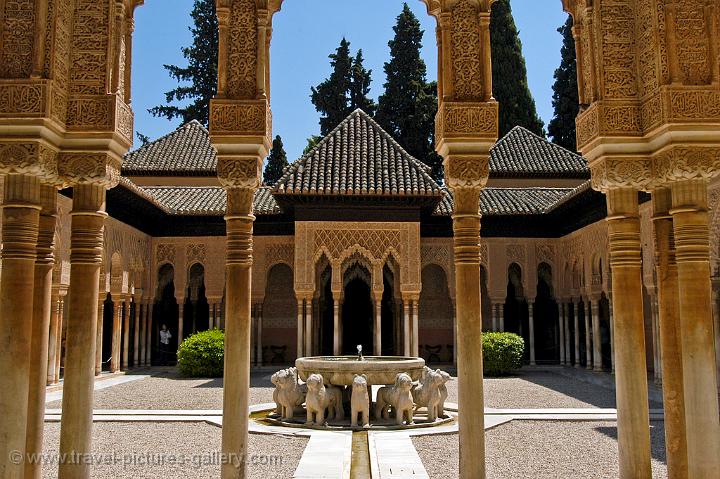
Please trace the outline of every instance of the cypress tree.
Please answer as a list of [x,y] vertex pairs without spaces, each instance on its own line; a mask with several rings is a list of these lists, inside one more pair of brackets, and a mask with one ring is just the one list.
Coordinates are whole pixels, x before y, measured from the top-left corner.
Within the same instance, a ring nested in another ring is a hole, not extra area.
[[325,136],[350,114],[350,110],[348,98],[353,75],[353,61],[350,56],[349,43],[344,37],[335,53],[329,55],[330,61],[333,71],[330,76],[316,87],[312,87],[311,101],[322,115],[320,119],[321,135]]
[[543,123],[537,113],[535,104],[528,86],[526,65],[522,53],[522,47],[512,14],[509,0],[497,0],[492,8],[490,29],[491,33],[491,47],[493,67],[493,91],[495,98],[499,103],[499,136],[502,137],[514,127],[519,125],[541,136],[545,136]]
[[362,53],[362,49],[359,49],[353,62],[352,71],[352,81],[350,87],[350,109],[353,111],[358,108],[370,115],[374,115],[376,108],[375,102],[369,98],[372,70],[365,70],[363,63],[364,61]]
[[561,48],[561,64],[554,74],[555,82],[553,86],[553,99],[554,115],[548,126],[548,132],[553,142],[571,151],[576,151],[576,125],[575,120],[579,110],[576,55],[574,39],[572,35],[572,19],[569,15],[566,23],[557,30],[563,37],[563,44]]
[[435,84],[428,84],[426,80],[426,66],[420,55],[422,44],[423,32],[420,27],[420,22],[405,3],[394,27],[395,36],[388,44],[390,48],[390,60],[383,65],[386,76],[385,93],[380,97],[376,119],[382,127],[396,139],[408,152],[431,167],[434,177],[438,179],[442,177],[442,159],[433,151],[434,116],[437,110],[437,93]]
[[327,135],[355,109],[360,108],[372,116],[376,107],[374,103],[368,96],[370,89],[372,71],[364,69],[362,52],[360,49],[354,59],[350,56],[350,42],[343,38],[335,53],[329,55],[330,61],[333,71],[330,76],[321,83],[311,89],[311,101],[322,115],[320,119],[321,136]]
[[[195,0],[191,16],[193,20],[193,26],[189,28],[193,37],[193,45],[182,49],[183,56],[188,62],[187,66],[163,65],[170,75],[182,85],[166,93],[166,105],[157,106],[148,110],[153,115],[157,117],[164,117],[170,120],[180,116],[185,124],[194,119],[200,122],[207,127],[209,120],[209,104],[217,90],[217,68],[218,28],[215,4],[215,0]],[[175,102],[182,102],[182,106],[170,105]],[[188,100],[192,100],[188,105],[183,104]]]
[[267,159],[267,163],[264,170],[263,179],[264,184],[269,185],[273,185],[283,176],[283,170],[288,164],[287,156],[283,144],[281,137],[278,134],[273,141],[272,148]]

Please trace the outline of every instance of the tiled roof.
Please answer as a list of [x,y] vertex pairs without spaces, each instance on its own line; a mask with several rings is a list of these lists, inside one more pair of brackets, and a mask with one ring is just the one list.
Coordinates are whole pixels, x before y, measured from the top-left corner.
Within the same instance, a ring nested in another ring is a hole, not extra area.
[[494,145],[491,150],[490,169],[491,178],[514,177],[573,178],[590,178],[590,173],[587,162],[583,157],[567,150],[540,137],[520,126],[516,126]]
[[[482,191],[480,203],[480,210],[483,215],[533,215],[546,213],[575,193],[576,189],[568,188],[541,188],[537,187],[517,188],[504,188],[488,187]],[[434,216],[451,216],[453,208],[453,199],[450,190],[444,189],[444,197],[434,212]]]
[[208,131],[196,120],[192,120],[176,130],[129,153],[125,156],[122,169],[124,175],[135,176],[164,176],[168,175],[177,176],[214,176],[216,172],[216,153],[211,144]]
[[277,182],[274,192],[285,195],[393,195],[416,196],[441,196],[441,187],[430,177],[428,167],[407,153],[398,143],[364,112],[358,109],[345,119],[310,152],[287,167],[282,178]]
[[[221,187],[142,187],[135,185],[124,177],[120,184],[131,190],[157,206],[169,214],[184,216],[221,216],[225,214],[227,202],[225,190]],[[257,190],[254,197],[253,210],[255,215],[275,215],[280,214],[281,210],[271,193],[270,188],[262,187]]]

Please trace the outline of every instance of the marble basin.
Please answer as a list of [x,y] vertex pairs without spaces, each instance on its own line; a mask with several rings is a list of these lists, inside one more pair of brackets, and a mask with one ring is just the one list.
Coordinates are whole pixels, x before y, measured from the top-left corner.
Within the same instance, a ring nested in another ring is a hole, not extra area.
[[319,356],[298,358],[295,364],[300,378],[305,382],[312,373],[322,374],[325,382],[337,386],[351,386],[355,375],[366,374],[368,385],[386,385],[393,384],[398,373],[408,373],[414,382],[420,379],[425,363],[424,359],[415,357],[387,356],[365,356],[362,361],[358,361],[357,356]]

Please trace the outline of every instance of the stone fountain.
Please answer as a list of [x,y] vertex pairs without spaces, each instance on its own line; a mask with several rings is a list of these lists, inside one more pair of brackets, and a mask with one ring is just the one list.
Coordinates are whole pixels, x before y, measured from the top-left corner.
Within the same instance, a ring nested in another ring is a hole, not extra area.
[[[358,356],[323,356],[298,358],[294,367],[276,372],[271,379],[276,388],[273,398],[277,408],[266,419],[274,424],[292,427],[306,427],[336,429],[359,428],[394,429],[432,426],[455,420],[444,412],[444,403],[448,393],[445,384],[451,376],[443,371],[429,369],[422,358],[394,356],[363,356],[362,347],[358,346]],[[378,387],[373,404],[372,386]]]

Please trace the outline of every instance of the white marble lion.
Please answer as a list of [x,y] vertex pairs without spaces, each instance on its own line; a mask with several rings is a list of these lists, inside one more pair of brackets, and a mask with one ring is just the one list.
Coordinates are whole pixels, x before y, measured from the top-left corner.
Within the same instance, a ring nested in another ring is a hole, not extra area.
[[413,382],[410,376],[406,373],[399,373],[393,386],[383,386],[378,390],[374,412],[376,418],[388,419],[389,415],[389,408],[392,407],[395,412],[396,424],[401,425],[405,422],[409,425],[414,424],[413,417],[414,404],[411,391],[413,386]]
[[330,385],[325,386],[323,377],[318,374],[313,374],[308,377],[306,384],[308,389],[306,397],[306,405],[307,419],[306,424],[325,425],[327,420],[340,420],[344,419],[344,413],[342,401],[342,391],[337,387]]
[[369,427],[369,411],[370,397],[368,389],[367,379],[366,375],[356,375],[353,381],[350,401],[351,405],[351,427],[358,427],[358,415],[362,415],[362,427]]
[[[443,406],[444,408],[444,401],[447,397],[447,390],[444,383],[451,377],[440,370],[435,370],[425,367],[422,376],[418,385],[412,389],[412,396],[415,403],[415,408],[426,407],[428,414],[428,420],[433,421],[444,415]],[[444,397],[440,389],[444,387]]]
[[277,387],[273,393],[273,399],[277,406],[276,411],[283,419],[288,420],[293,418],[296,408],[300,408],[305,400],[307,389],[307,385],[298,383],[297,372],[295,367],[281,370],[275,373],[271,377],[271,382]]

